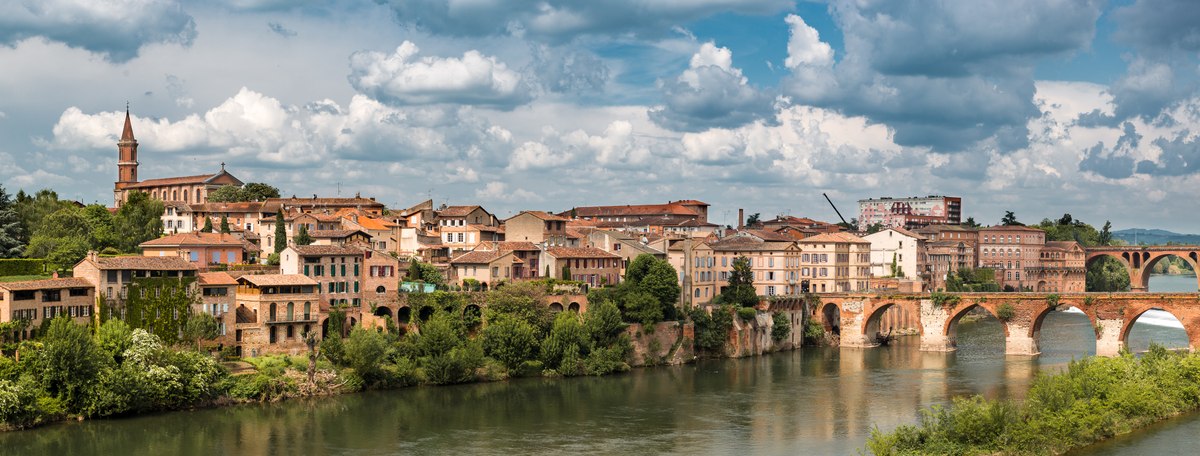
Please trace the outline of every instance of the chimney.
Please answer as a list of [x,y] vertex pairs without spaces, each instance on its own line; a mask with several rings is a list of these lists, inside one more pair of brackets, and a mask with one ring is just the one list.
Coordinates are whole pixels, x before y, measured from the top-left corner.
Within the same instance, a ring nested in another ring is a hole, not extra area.
[[743,229],[744,227],[744,209],[740,208],[739,207],[738,214],[738,223],[737,227],[739,231]]

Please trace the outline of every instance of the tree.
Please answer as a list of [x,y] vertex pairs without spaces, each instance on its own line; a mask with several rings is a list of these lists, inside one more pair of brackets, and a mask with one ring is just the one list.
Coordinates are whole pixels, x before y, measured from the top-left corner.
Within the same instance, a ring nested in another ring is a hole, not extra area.
[[214,190],[208,193],[207,200],[210,202],[235,202],[244,201],[243,191],[240,187],[232,185],[225,185]]
[[27,369],[34,375],[49,395],[65,402],[70,410],[79,410],[84,404],[86,393],[94,382],[104,364],[104,355],[97,347],[87,326],[77,325],[63,313],[51,320],[41,340],[41,346],[29,357]]
[[377,331],[368,329],[358,326],[353,329],[345,344],[345,358],[348,365],[365,380],[369,382],[379,381],[382,372],[381,368],[387,349],[387,343],[383,334]]
[[747,218],[745,223],[747,227],[757,225],[760,220],[760,213],[753,213]]
[[226,234],[230,234],[231,232],[227,216],[223,214],[221,218],[219,228],[221,233]]
[[1006,212],[1000,223],[1005,226],[1022,226],[1024,225],[1016,220],[1015,214],[1011,211],[1006,211]]
[[665,313],[667,308],[674,307],[678,301],[681,292],[676,271],[667,261],[656,259],[642,279],[637,283],[637,287],[655,298],[660,305],[661,310]]
[[219,335],[219,324],[216,318],[210,314],[202,312],[190,314],[187,322],[184,327],[184,334],[187,339],[195,341],[197,351],[201,350],[201,341],[206,340],[215,340]]
[[406,281],[415,282],[421,282],[438,285],[443,285],[445,280],[442,274],[436,267],[431,264],[420,262],[414,257],[410,262],[410,266],[407,273]]
[[524,361],[536,358],[539,342],[537,328],[517,316],[509,314],[500,314],[488,322],[482,333],[482,342],[485,354],[501,362],[510,370],[517,369]]
[[161,237],[163,232],[162,216],[164,212],[163,202],[151,199],[147,193],[139,191],[132,191],[127,194],[127,199],[117,212],[114,218],[114,225],[117,236],[118,248],[123,252],[131,253],[138,252],[141,243]]
[[114,319],[104,322],[97,331],[96,339],[99,349],[113,359],[116,363],[120,363],[126,350],[132,346],[132,334],[133,330],[123,321]]
[[740,256],[733,261],[732,268],[728,281],[729,285],[715,298],[717,303],[733,305],[739,307],[753,307],[759,303],[759,299],[753,284],[753,274],[748,257]]
[[23,191],[19,191],[15,200],[16,211],[21,220],[21,241],[29,242],[35,231],[42,226],[43,219],[59,210],[70,206],[69,202],[59,201],[57,193],[48,189],[42,189],[32,196],[27,195]]
[[981,227],[981,225],[975,221],[973,217],[968,217],[966,221],[961,223],[961,226],[972,228],[977,228]]
[[287,248],[287,240],[284,216],[281,208],[277,213],[275,218],[274,237],[274,253],[280,253]]
[[63,207],[63,208],[43,218],[40,225],[34,233],[25,249],[25,256],[32,258],[45,258],[59,268],[68,268],[82,260],[93,243],[92,234],[89,229],[89,223],[83,210],[73,207]]
[[17,211],[16,206],[1,184],[0,187],[0,258],[18,258],[24,250],[25,243],[23,236],[20,216]]
[[589,336],[594,347],[606,347],[615,343],[626,326],[622,320],[618,307],[612,301],[605,300],[601,301],[590,301],[592,305],[588,312],[584,313],[584,329]]
[[1106,221],[1098,235],[1098,245],[1103,246],[1107,246],[1112,244],[1111,222],[1106,220]]
[[205,222],[203,226],[199,232],[206,233],[212,233],[214,229],[211,217],[206,217]]
[[866,228],[866,234],[873,234],[877,232],[881,231],[885,228],[881,222],[877,222],[870,225]]
[[209,193],[207,198],[211,202],[234,202],[263,201],[269,198],[279,198],[280,194],[278,189],[265,183],[248,183],[243,186],[237,186],[229,185],[221,187]]
[[299,224],[293,241],[295,245],[300,246],[309,245],[314,242],[313,238],[310,236],[307,228],[307,224]]
[[653,255],[647,254],[639,254],[629,265],[626,269],[625,282],[632,284],[638,284],[644,276],[648,273],[651,267],[657,260]]
[[245,184],[242,188],[247,201],[263,201],[269,198],[280,198],[280,193],[278,188],[264,183],[257,183],[254,182]]
[[578,315],[572,312],[560,312],[555,319],[554,323],[549,335],[542,343],[542,358],[544,365],[548,368],[558,370],[560,374],[569,375],[577,372],[579,366],[564,365],[564,361],[569,361],[573,357],[585,356],[590,349],[589,339],[584,332],[583,327],[579,320]]
[[91,239],[91,250],[102,251],[109,248],[118,249],[119,241],[115,223],[115,216],[105,206],[98,204],[87,205],[83,210],[83,216],[87,221]]
[[646,326],[651,326],[658,322],[663,320],[663,308],[661,303],[654,296],[647,292],[639,290],[625,295],[625,307],[627,316],[634,321],[641,323]]

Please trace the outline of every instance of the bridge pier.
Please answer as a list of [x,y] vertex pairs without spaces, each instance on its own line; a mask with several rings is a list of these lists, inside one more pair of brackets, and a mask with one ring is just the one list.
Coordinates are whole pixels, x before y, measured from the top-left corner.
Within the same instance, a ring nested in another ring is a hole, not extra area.
[[1036,339],[1030,335],[1030,328],[1012,323],[1005,323],[1007,334],[1005,340],[1005,354],[1015,356],[1036,356],[1040,354],[1040,348]]
[[1097,319],[1097,324],[1098,338],[1096,342],[1096,356],[1114,357],[1118,356],[1125,347],[1125,343],[1121,339],[1121,333],[1124,326],[1124,320],[1119,318],[1117,319]]

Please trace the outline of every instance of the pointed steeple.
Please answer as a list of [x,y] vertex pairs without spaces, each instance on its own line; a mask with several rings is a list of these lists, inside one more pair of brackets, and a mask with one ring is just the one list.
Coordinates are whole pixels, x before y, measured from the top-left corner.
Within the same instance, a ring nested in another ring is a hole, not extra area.
[[128,103],[127,106],[126,113],[122,135],[120,139],[122,142],[129,141],[135,141],[132,128],[131,121]]

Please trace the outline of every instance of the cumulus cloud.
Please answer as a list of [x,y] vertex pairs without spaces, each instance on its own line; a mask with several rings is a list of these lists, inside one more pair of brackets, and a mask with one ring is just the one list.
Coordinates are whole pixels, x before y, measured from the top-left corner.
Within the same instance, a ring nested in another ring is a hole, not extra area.
[[549,42],[563,42],[582,35],[661,35],[673,26],[723,12],[732,12],[746,14],[770,14],[792,8],[791,2],[784,0],[718,0],[672,1],[618,0],[599,2],[582,2],[567,0],[476,0],[469,2],[450,0],[375,0],[388,6],[394,11],[397,21],[436,34],[458,36],[516,35]]
[[1084,157],[1079,164],[1079,170],[1094,173],[1107,178],[1118,179],[1130,177],[1133,173],[1134,163],[1133,153],[1138,147],[1142,136],[1138,134],[1133,124],[1126,122],[1122,126],[1123,134],[1112,149],[1106,148],[1103,142],[1099,142],[1084,151]]
[[772,110],[772,100],[770,96],[750,86],[740,70],[732,66],[732,52],[727,48],[717,46],[710,42],[703,44],[690,60],[688,69],[684,70],[675,80],[658,81],[665,105],[651,110],[648,114],[653,121],[667,128],[684,131],[698,131],[716,127],[727,128],[740,126],[770,114]]
[[892,126],[899,145],[931,148],[940,152],[978,150],[984,141],[1009,151],[1027,146],[1026,122],[1040,114],[1033,103],[1034,87],[1031,70],[1039,60],[1048,56],[1064,55],[1086,47],[1091,39],[1100,10],[1100,1],[1010,1],[929,3],[906,1],[845,1],[837,2],[830,8],[845,37],[845,56],[824,73],[828,60],[812,29],[799,20],[789,19],[797,51],[787,61],[798,69],[784,84],[786,92],[800,102],[835,109],[853,116],[861,116]]
[[1197,53],[1200,49],[1200,10],[1194,2],[1185,0],[1149,1],[1140,0],[1132,4],[1118,8],[1112,14],[1118,26],[1113,38],[1132,47],[1137,51],[1130,57],[1126,73],[1112,87],[1116,105],[1116,115],[1120,120],[1130,116],[1155,117],[1163,110],[1194,94],[1200,86],[1200,74],[1196,71],[1200,60]]
[[85,0],[40,0],[0,2],[0,45],[12,46],[27,38],[40,37],[99,54],[114,62],[124,62],[136,57],[144,45],[155,43],[174,43],[189,46],[196,36],[195,22],[176,0],[126,0],[118,2],[101,2]]
[[523,74],[528,80],[538,81],[539,85],[549,91],[559,93],[583,93],[602,90],[610,76],[610,70],[607,64],[595,54],[583,49],[577,49],[561,46],[550,46],[542,44],[531,45],[533,60],[524,70]]
[[355,52],[350,59],[351,74],[348,79],[354,88],[376,99],[396,105],[450,103],[512,108],[525,103],[531,99],[529,88],[519,73],[508,68],[503,62],[474,50],[466,51],[461,58],[418,57],[419,49],[413,42],[405,41],[391,54],[376,52]]

